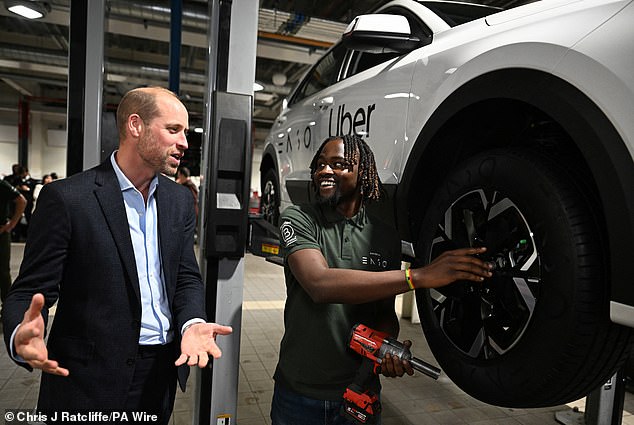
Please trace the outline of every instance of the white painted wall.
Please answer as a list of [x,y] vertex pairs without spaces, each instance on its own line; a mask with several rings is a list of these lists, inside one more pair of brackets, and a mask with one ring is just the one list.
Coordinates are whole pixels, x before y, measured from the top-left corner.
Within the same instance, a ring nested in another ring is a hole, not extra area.
[[17,126],[0,125],[0,177],[11,174],[11,165],[17,162],[18,154],[18,146],[17,142],[18,138]]
[[[52,119],[34,111],[30,116],[30,125],[28,151],[29,171],[33,178],[39,179],[45,174],[56,172],[59,177],[64,177],[66,170],[66,146],[59,143],[59,139],[66,140],[63,118],[56,117]],[[11,165],[18,162],[18,126],[0,125],[0,176],[11,174]]]
[[[64,177],[66,172],[66,145],[59,142],[59,140],[67,140],[66,131],[58,128],[64,123],[53,123],[49,120],[45,120],[40,114],[31,114],[31,137],[29,147],[29,166],[30,174],[35,178],[41,178],[42,175],[56,172],[59,177]],[[49,130],[53,130],[51,133],[52,138],[49,142]]]

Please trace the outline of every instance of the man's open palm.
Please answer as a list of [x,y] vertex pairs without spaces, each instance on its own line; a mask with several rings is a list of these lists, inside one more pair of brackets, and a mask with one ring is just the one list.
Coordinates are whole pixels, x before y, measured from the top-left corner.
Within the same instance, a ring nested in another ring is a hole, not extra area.
[[56,361],[48,359],[48,351],[44,339],[45,329],[41,311],[44,305],[44,296],[41,294],[35,294],[28,309],[24,314],[24,318],[17,331],[14,340],[14,345],[15,353],[31,366],[35,369],[40,369],[44,372],[62,376],[69,376],[69,370],[60,367]]

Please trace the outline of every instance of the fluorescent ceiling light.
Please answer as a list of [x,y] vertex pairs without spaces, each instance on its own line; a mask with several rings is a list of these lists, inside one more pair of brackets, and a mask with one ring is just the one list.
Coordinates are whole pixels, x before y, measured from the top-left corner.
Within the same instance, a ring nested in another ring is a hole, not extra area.
[[195,127],[194,130],[195,133],[203,133],[203,128],[199,127]]
[[253,88],[253,89],[255,92],[260,91],[264,89],[264,86],[259,83],[255,82],[254,81]]
[[12,6],[8,8],[8,10],[14,13],[29,19],[37,19],[43,17],[43,14],[27,7],[22,5],[15,5],[17,6]]
[[36,19],[44,17],[50,10],[50,6],[48,3],[36,0],[5,0],[5,7],[13,13],[29,19]]

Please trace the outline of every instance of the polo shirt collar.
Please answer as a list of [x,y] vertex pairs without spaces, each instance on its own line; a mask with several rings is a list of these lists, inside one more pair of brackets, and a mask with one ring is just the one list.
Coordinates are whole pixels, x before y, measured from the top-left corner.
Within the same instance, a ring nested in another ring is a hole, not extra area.
[[342,215],[334,208],[324,205],[317,204],[321,210],[324,216],[329,223],[334,223],[346,220],[350,223],[355,225],[360,228],[363,228],[367,221],[367,217],[365,207],[362,205],[357,214],[352,217],[348,218]]

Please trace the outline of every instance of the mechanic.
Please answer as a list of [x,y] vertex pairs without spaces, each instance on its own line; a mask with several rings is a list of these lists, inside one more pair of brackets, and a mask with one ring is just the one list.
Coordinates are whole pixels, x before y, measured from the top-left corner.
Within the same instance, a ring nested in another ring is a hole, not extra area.
[[[274,376],[276,382],[272,402],[271,415],[272,425],[348,424],[340,414],[343,391],[352,380],[361,363],[361,357],[346,348],[352,326],[359,322],[397,337],[400,328],[394,308],[394,296],[416,288],[440,287],[457,280],[481,281],[491,276],[491,265],[473,256],[484,252],[486,248],[467,248],[446,252],[423,268],[401,270],[400,238],[397,230],[367,210],[366,204],[380,199],[384,193],[377,171],[374,156],[367,144],[357,135],[327,138],[317,151],[310,165],[312,184],[318,200],[310,205],[292,206],[284,211],[280,219],[281,242],[285,257],[284,266],[287,294],[284,316],[285,332],[281,342],[279,360]],[[413,373],[410,363],[387,357],[381,368],[382,374],[389,377],[399,377]]]

